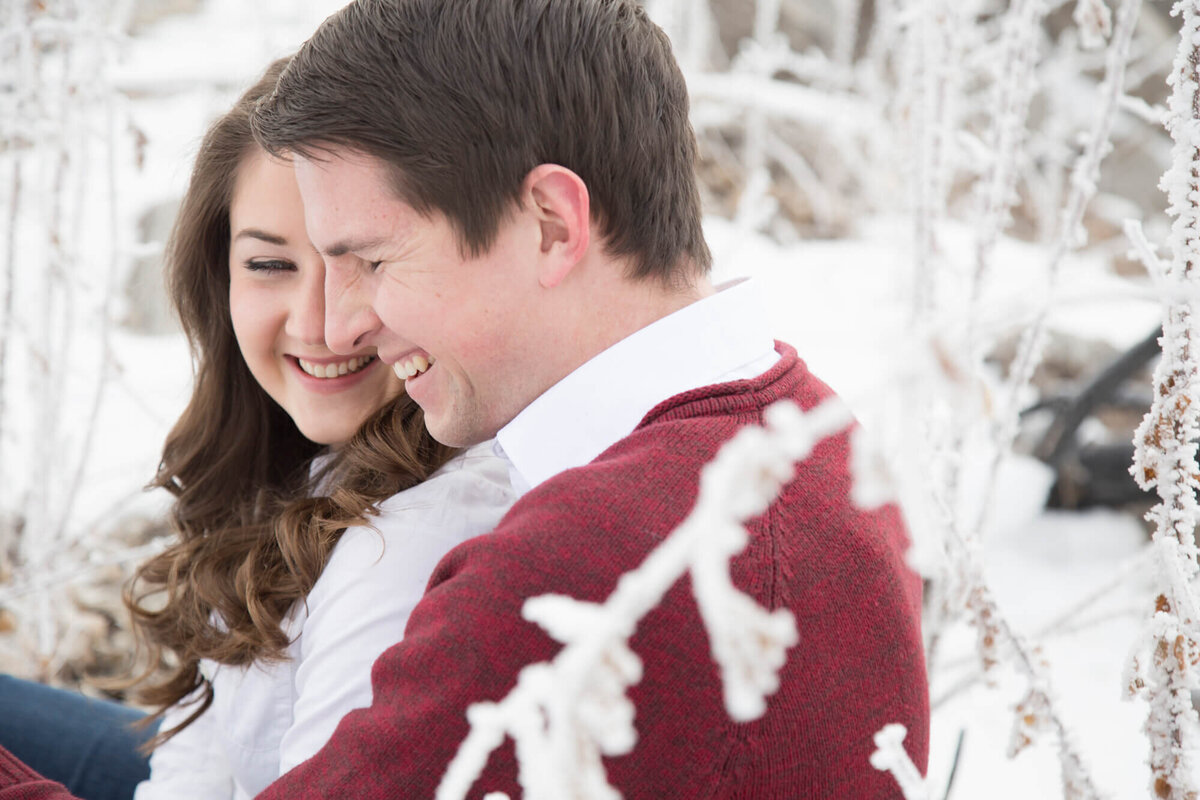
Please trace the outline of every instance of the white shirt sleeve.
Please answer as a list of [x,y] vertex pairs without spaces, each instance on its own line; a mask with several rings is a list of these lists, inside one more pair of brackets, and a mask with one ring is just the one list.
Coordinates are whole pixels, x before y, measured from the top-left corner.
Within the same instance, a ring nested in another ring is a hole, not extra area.
[[[133,800],[177,800],[185,797],[191,800],[231,800],[235,794],[232,772],[223,747],[223,740],[216,730],[215,714],[210,709],[177,734],[154,750],[150,759],[151,777],[137,786]],[[181,703],[167,709],[159,730],[166,730],[180,723],[195,711],[196,706]]]
[[420,600],[435,566],[449,550],[468,539],[491,531],[514,501],[506,464],[494,455],[490,441],[459,454],[425,482],[402,492],[384,503],[372,527],[349,528],[339,540],[324,571],[307,598],[307,616],[301,629],[292,724],[280,744],[280,775],[312,756],[326,743],[344,714],[371,703],[371,666],[382,652],[401,640],[412,608]]

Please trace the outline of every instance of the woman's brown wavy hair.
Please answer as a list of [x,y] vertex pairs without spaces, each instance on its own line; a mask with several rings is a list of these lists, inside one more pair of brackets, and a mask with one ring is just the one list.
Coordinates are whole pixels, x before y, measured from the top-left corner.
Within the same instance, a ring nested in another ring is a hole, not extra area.
[[167,708],[198,691],[196,710],[184,723],[153,738],[153,747],[195,720],[212,703],[212,688],[198,670],[202,657],[232,665],[287,659],[288,640],[280,624],[293,605],[307,597],[345,527],[365,523],[381,501],[425,479],[455,452],[429,437],[419,408],[404,394],[368,419],[352,439],[312,476],[312,459],[321,448],[307,439],[253,378],[236,344],[229,311],[229,211],[238,167],[256,147],[248,116],[258,98],[271,91],[287,59],[278,60],[204,136],[166,251],[166,285],[191,346],[195,375],[192,399],[166,440],[157,474],[148,486],[164,488],[175,497],[170,519],[178,538],[166,550],[140,566],[124,595],[139,639],[152,666],[172,652],[177,662],[163,681],[141,688],[138,697],[158,710],[149,719],[158,719]]

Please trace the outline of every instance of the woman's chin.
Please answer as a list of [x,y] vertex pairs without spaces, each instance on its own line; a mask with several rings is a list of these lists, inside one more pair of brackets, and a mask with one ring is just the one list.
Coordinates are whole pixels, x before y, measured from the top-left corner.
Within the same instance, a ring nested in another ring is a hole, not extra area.
[[314,443],[336,449],[347,443],[358,429],[357,425],[352,427],[336,426],[331,426],[324,424],[318,424],[306,425],[298,423],[297,426],[303,436]]

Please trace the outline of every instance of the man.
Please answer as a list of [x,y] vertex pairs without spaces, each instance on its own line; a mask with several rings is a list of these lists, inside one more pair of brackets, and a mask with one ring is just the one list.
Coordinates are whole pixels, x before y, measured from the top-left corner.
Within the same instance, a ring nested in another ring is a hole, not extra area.
[[[467,730],[466,707],[506,696],[523,665],[552,658],[559,646],[520,614],[525,599],[550,591],[600,603],[688,513],[697,495],[699,470],[739,427],[760,423],[765,407],[788,398],[808,409],[831,395],[786,345],[773,343],[751,283],[713,289],[702,232],[686,89],[665,37],[634,0],[359,0],[326,21],[297,55],[255,117],[256,134],[267,149],[294,157],[311,239],[326,259],[326,339],[336,352],[371,346],[404,377],[435,438],[458,446],[496,439],[523,495],[494,533],[469,541],[441,562],[400,643],[375,663],[373,706],[349,714],[322,752],[275,783],[263,797],[430,798]],[[867,514],[850,506],[847,436],[820,444],[768,512],[750,524],[750,544],[731,566],[735,584],[765,607],[790,609],[800,633],[763,718],[741,725],[728,718],[708,640],[685,578],[639,626],[630,643],[646,669],[632,690],[639,741],[631,754],[606,761],[610,781],[628,798],[866,798],[899,796],[892,780],[869,765],[873,733],[889,722],[907,725],[909,753],[922,769],[927,755],[928,703],[919,629],[919,586],[901,559],[907,538],[894,507]],[[509,742],[493,754],[472,793],[518,792],[514,750]],[[0,760],[0,770],[28,780],[20,765]]]

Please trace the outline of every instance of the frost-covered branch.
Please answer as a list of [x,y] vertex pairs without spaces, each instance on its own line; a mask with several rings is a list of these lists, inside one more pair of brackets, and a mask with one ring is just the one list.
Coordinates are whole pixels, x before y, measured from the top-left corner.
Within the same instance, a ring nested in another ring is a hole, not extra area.
[[923,319],[932,307],[935,279],[936,233],[944,212],[952,171],[950,162],[953,112],[959,93],[961,74],[953,62],[962,38],[954,3],[943,0],[923,0],[915,9],[917,17],[910,25],[905,56],[909,67],[905,72],[910,100],[911,133],[909,138],[914,152],[911,183],[914,227],[913,290],[911,302],[912,319]]
[[1026,124],[1030,103],[1037,85],[1036,70],[1042,36],[1041,26],[1048,9],[1045,0],[1014,0],[1004,17],[1000,56],[990,109],[992,120],[986,139],[991,158],[984,180],[980,186],[972,297],[972,307],[977,304],[990,273],[994,251],[999,235],[1009,225],[1011,209],[1017,199],[1018,162],[1022,155],[1021,147],[1026,138]]
[[769,612],[731,584],[728,563],[749,541],[744,522],[763,513],[794,474],[795,463],[806,458],[820,441],[845,429],[852,422],[847,409],[831,400],[805,413],[786,400],[766,410],[766,427],[746,427],[722,446],[717,455],[701,472],[699,497],[689,516],[633,571],[620,578],[614,591],[602,605],[548,594],[525,601],[524,615],[566,646],[551,660],[522,668],[515,688],[501,701],[474,704],[467,711],[471,729],[440,783],[436,800],[464,799],[480,774],[490,753],[508,736],[514,739],[525,800],[611,800],[619,796],[608,782],[601,758],[629,752],[635,744],[634,709],[625,691],[641,679],[642,662],[627,644],[639,621],[681,577],[688,573],[721,676],[726,708],[735,721],[754,720],[765,711],[767,697],[778,689],[778,673],[797,637],[794,619],[786,609]]
[[[1200,723],[1191,695],[1200,686],[1196,669],[1200,661],[1200,609],[1194,589],[1200,566],[1195,536],[1200,514],[1195,491],[1200,488],[1200,469],[1195,456],[1200,433],[1200,329],[1196,301],[1189,296],[1200,280],[1200,119],[1200,2],[1180,0],[1171,11],[1182,19],[1180,44],[1168,82],[1172,89],[1166,126],[1173,140],[1172,164],[1159,184],[1168,195],[1168,213],[1172,218],[1168,260],[1146,259],[1159,270],[1158,280],[1165,291],[1162,357],[1154,373],[1155,402],[1135,434],[1134,477],[1145,490],[1156,489],[1160,501],[1146,516],[1155,526],[1152,538],[1158,555],[1159,591],[1152,619],[1132,661],[1130,687],[1147,698],[1150,709],[1145,729],[1149,738],[1153,793],[1164,800],[1192,800],[1200,795],[1195,759]],[[1138,250],[1153,254],[1143,238]]]
[[1050,732],[1056,739],[1065,797],[1069,800],[1093,800],[1104,796],[1095,785],[1070,731],[1056,707],[1048,667],[1037,648],[1025,640],[1011,625],[1001,612],[991,589],[984,578],[982,563],[976,543],[965,541],[952,530],[948,542],[953,552],[951,558],[958,563],[967,598],[966,603],[976,627],[979,651],[985,672],[1003,659],[1016,666],[1028,681],[1027,693],[1017,708],[1009,748],[1010,758],[1037,741],[1041,733]]
[[904,800],[929,800],[929,793],[919,770],[912,761],[903,747],[903,741],[907,733],[905,726],[897,722],[886,726],[874,735],[874,740],[877,750],[870,756],[870,763],[877,770],[890,772],[893,776],[902,792]]
[[[117,179],[124,108],[110,77],[129,4],[123,0],[85,3],[61,0],[51,3],[2,3],[4,37],[0,44],[0,162],[12,176],[11,206],[5,208],[9,223],[0,326],[0,434],[5,466],[0,484],[0,506],[6,529],[5,558],[11,557],[11,585],[30,585],[26,571],[71,571],[88,545],[75,547],[90,531],[73,519],[98,427],[102,398],[114,372],[108,350],[108,338],[123,265]],[[56,647],[64,619],[63,604],[53,601],[62,586],[46,586],[24,594],[11,612],[24,623],[36,626],[39,654],[46,659]],[[13,269],[14,253],[20,253],[21,269]],[[13,401],[18,395],[35,399],[33,403]]]

